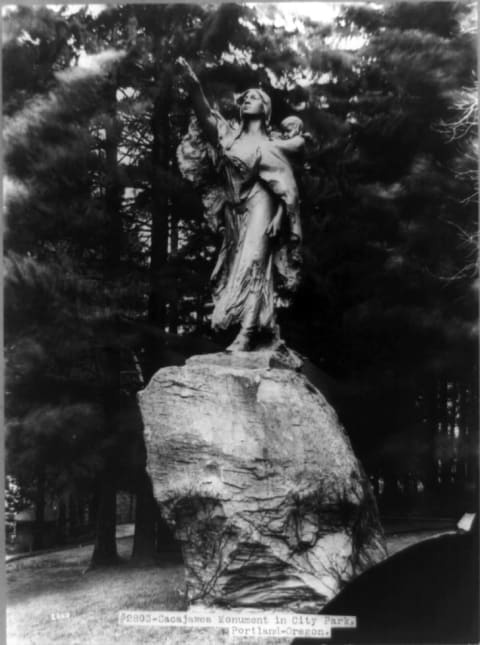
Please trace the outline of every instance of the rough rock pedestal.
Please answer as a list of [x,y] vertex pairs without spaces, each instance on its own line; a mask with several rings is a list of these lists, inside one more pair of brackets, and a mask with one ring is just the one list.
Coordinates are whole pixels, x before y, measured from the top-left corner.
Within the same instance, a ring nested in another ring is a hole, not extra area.
[[182,546],[190,602],[227,608],[251,607],[317,612],[347,581],[385,556],[383,537],[369,484],[332,407],[321,394],[296,368],[294,355],[259,352],[194,356],[183,366],[159,369],[140,396],[148,458],[147,467],[160,508]]

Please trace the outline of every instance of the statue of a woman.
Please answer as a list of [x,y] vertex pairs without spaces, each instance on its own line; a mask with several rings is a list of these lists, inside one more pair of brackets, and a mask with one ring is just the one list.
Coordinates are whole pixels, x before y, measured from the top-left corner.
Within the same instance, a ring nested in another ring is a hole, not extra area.
[[298,135],[287,138],[269,136],[271,101],[267,94],[259,89],[246,90],[239,99],[241,120],[240,127],[234,128],[217,112],[211,108],[192,69],[184,59],[179,60],[200,127],[214,151],[215,164],[221,178],[221,221],[224,237],[212,278],[214,307],[212,315],[212,328],[221,330],[239,325],[240,331],[227,351],[246,351],[254,348],[255,339],[260,335],[279,338],[275,311],[278,306],[286,306],[299,283],[301,229],[300,225],[298,191],[292,168],[287,156],[299,152],[304,142],[302,136]]

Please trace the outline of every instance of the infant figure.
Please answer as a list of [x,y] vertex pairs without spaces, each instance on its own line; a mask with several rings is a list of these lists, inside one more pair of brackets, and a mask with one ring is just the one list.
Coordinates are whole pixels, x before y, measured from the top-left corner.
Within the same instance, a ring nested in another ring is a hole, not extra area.
[[284,118],[280,125],[281,130],[283,139],[290,139],[297,136],[303,136],[304,125],[302,120],[296,116],[291,116]]

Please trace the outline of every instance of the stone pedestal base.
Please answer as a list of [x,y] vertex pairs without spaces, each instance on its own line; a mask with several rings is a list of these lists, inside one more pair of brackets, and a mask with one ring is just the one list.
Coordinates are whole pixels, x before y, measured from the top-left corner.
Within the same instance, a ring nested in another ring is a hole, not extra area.
[[383,537],[369,484],[333,409],[304,376],[260,352],[193,356],[184,366],[160,369],[140,396],[148,458],[147,467],[162,514],[174,530],[183,550],[188,583],[188,596],[191,602],[228,608],[251,607],[317,612],[347,581],[385,556]]

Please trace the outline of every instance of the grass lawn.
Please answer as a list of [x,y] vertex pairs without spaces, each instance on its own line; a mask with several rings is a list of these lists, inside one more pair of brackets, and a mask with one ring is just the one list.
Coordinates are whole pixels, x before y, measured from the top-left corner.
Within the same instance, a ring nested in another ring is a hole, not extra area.
[[[78,547],[17,560],[7,563],[7,617],[8,645],[136,645],[164,643],[170,645],[222,645],[228,642],[226,633],[219,630],[215,636],[211,631],[185,628],[131,627],[118,624],[118,611],[125,610],[173,611],[186,609],[184,593],[184,578],[182,565],[170,563],[148,568],[134,568],[128,564],[132,546],[132,538],[118,539],[118,552],[125,562],[112,568],[87,571],[93,546]],[[390,535],[387,541],[390,555],[434,534],[432,531],[412,534]]]
[[[125,562],[112,568],[87,571],[93,546],[81,547],[18,560],[7,564],[7,615],[8,645],[81,645],[102,645],[146,643],[160,643],[167,634],[160,634],[158,629],[148,629],[140,630],[117,624],[118,612],[123,609],[156,610],[181,610],[185,608],[183,569],[177,564],[146,568],[135,568],[127,565],[132,545],[131,538],[118,540],[118,552]],[[175,634],[168,634],[169,642],[176,643]]]

